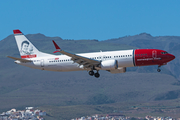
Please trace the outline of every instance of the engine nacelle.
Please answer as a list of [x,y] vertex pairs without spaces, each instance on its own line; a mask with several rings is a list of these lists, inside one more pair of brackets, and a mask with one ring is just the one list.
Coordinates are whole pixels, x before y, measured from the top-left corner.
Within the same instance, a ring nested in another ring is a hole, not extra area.
[[107,61],[102,61],[101,64],[101,69],[104,70],[113,70],[118,68],[118,64],[117,60],[105,60]]

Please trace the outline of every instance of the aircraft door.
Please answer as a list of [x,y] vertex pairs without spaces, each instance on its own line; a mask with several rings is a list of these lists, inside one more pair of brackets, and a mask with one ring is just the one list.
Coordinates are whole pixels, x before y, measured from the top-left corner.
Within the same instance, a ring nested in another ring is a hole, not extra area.
[[41,67],[44,67],[44,59],[41,59]]
[[152,52],[152,57],[155,58],[157,57],[157,51],[155,50],[153,51]]

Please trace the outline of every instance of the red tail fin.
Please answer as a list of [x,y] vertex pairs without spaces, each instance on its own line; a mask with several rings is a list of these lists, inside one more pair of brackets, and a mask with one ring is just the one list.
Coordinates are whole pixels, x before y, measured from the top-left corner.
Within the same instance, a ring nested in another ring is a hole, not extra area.
[[22,32],[21,31],[17,29],[18,30],[13,30],[13,33],[16,34],[22,34]]

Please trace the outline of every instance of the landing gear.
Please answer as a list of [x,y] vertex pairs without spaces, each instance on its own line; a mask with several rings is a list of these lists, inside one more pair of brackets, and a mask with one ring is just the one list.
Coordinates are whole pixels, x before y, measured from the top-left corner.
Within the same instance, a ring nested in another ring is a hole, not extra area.
[[161,72],[161,69],[157,69],[158,72]]
[[100,77],[100,73],[99,75],[98,70],[95,74],[93,70],[91,70],[90,72],[89,70],[89,75],[92,76],[94,75],[97,79],[98,78]]
[[100,75],[97,70],[97,73],[94,74],[95,77],[98,78],[100,77]]
[[90,72],[89,70],[89,75],[92,76],[94,75],[94,71],[92,69]]
[[161,71],[160,67],[162,66],[158,66],[158,67],[157,71],[160,72]]

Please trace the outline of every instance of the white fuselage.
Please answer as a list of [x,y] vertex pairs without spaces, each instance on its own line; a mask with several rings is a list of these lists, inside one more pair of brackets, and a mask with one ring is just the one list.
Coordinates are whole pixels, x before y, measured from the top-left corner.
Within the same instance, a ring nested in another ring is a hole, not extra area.
[[[34,62],[30,62],[24,63],[16,61],[17,65],[18,64],[32,68],[45,70],[52,71],[59,71],[63,72],[64,71],[75,71],[88,70],[86,69],[85,69],[80,65],[71,60],[71,57],[69,57],[65,55],[48,55],[50,56],[42,57],[38,57],[29,59],[27,60],[31,60]],[[99,61],[112,60],[117,60],[118,62],[118,67],[133,67],[135,66],[134,61],[134,50],[120,50],[122,51],[117,51],[99,52],[88,53],[76,54],[80,56],[81,56],[95,60]]]

